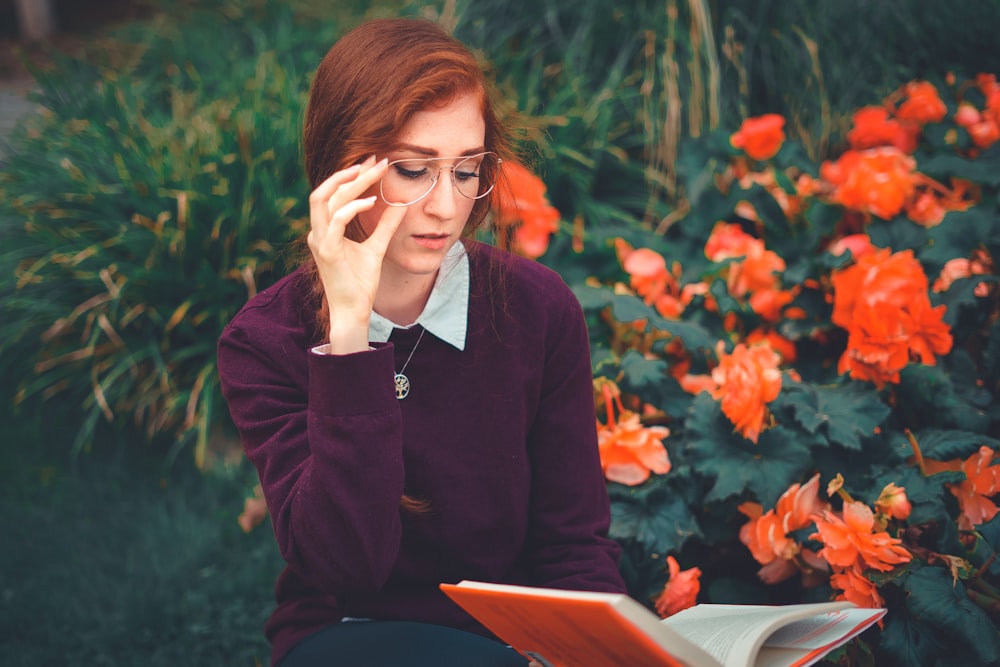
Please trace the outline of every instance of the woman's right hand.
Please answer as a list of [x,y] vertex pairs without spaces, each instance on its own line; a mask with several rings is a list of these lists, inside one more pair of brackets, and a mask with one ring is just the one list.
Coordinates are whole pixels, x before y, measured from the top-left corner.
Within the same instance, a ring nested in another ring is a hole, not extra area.
[[377,225],[368,238],[362,242],[353,241],[344,235],[346,228],[359,214],[372,209],[377,201],[377,196],[362,197],[375,186],[387,171],[387,161],[383,159],[377,163],[374,155],[362,163],[334,173],[310,194],[310,230],[307,240],[323,286],[331,317],[330,353],[341,354],[363,350],[368,348],[368,323],[378,287],[382,263],[387,247],[406,212],[406,207],[386,207]]

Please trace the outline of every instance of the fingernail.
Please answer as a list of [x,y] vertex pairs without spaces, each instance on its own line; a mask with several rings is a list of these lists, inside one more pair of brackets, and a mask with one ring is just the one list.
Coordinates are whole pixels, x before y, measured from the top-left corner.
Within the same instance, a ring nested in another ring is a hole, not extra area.
[[364,161],[363,165],[368,166],[374,165],[376,161],[376,157],[373,153],[373,155],[371,155]]

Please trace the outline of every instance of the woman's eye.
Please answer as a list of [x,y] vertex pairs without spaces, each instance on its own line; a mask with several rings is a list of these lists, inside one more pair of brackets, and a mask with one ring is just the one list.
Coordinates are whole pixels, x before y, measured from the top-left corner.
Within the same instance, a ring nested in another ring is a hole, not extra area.
[[408,165],[398,164],[393,166],[401,177],[409,179],[418,179],[424,177],[428,172],[427,167],[414,165],[408,169]]
[[455,173],[456,178],[460,181],[464,181],[478,178],[478,171],[474,171],[466,169],[461,170],[456,170]]

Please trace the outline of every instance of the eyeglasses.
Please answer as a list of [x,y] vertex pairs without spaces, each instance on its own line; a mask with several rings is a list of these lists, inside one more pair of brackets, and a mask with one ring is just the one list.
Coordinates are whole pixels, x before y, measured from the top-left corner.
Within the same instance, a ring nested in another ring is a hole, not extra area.
[[474,200],[487,196],[494,188],[501,159],[492,151],[469,156],[395,160],[389,163],[387,172],[380,182],[380,196],[387,205],[399,207],[412,205],[427,196],[438,183],[442,171],[449,170],[456,190],[464,197]]

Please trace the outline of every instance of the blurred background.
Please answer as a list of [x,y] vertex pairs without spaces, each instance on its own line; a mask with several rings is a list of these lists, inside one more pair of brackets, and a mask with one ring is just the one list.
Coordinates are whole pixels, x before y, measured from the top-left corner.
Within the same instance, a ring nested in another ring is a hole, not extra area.
[[972,1],[640,0],[627,4],[594,0],[371,2],[351,0],[51,0],[46,34],[27,36],[15,0],[0,0],[0,416],[0,510],[6,518],[0,545],[0,665],[255,665],[269,662],[262,631],[280,564],[267,523],[246,531],[237,523],[257,481],[234,436],[215,378],[214,341],[246,299],[287,272],[306,221],[306,188],[299,151],[300,120],[311,73],[336,37],[369,16],[416,15],[440,21],[489,61],[509,114],[520,119],[523,157],[542,177],[564,224],[542,260],[569,276],[598,270],[575,260],[572,248],[584,232],[590,244],[637,230],[668,232],[694,199],[697,145],[729,136],[745,117],[776,112],[787,118],[786,130],[814,163],[839,152],[853,109],[880,101],[907,80],[964,80],[1000,64],[1000,3]]

